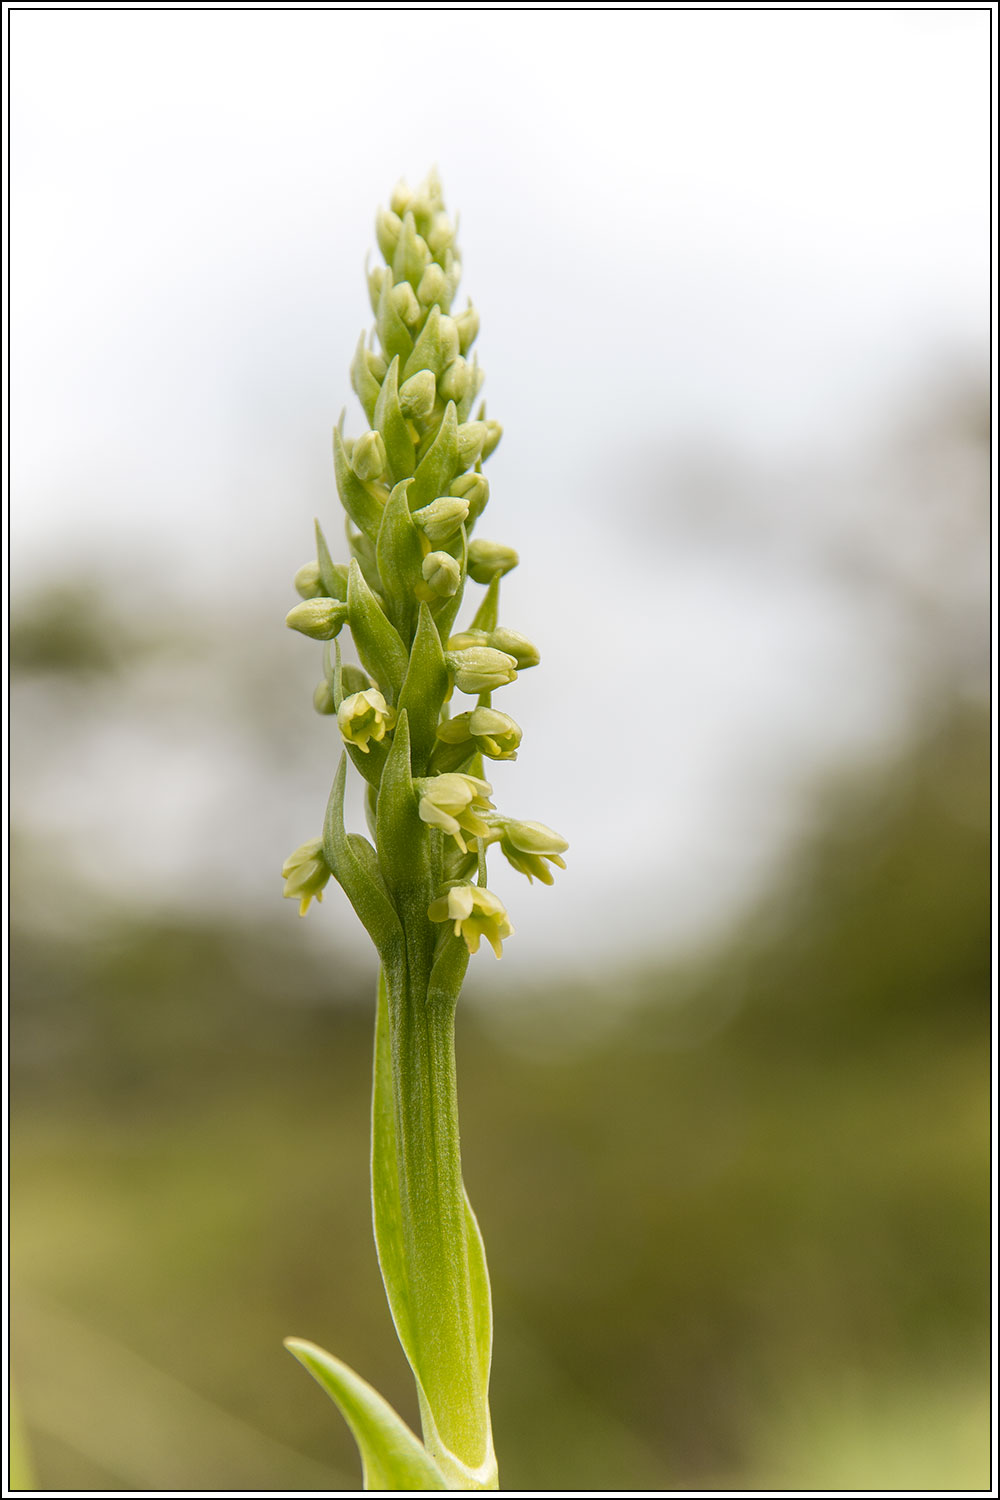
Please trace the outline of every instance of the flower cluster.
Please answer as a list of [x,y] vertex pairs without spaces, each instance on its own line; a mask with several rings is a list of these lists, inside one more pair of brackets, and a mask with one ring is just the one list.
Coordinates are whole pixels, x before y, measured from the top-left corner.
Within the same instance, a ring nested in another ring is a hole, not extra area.
[[[375,330],[359,341],[349,373],[369,427],[352,440],[339,422],[333,434],[334,472],[347,520],[348,564],[334,563],[318,522],[315,555],[294,577],[300,600],[286,616],[289,627],[324,644],[324,672],[313,698],[318,712],[335,716],[344,750],[366,781],[368,821],[374,844],[342,828],[343,778],[338,778],[322,838],[304,846],[286,863],[286,894],[299,899],[303,913],[331,873],[340,881],[381,951],[392,933],[413,923],[412,890],[425,889],[424,923],[447,923],[473,954],[484,936],[500,957],[501,941],[513,931],[501,901],[486,888],[486,851],[494,844],[526,878],[552,883],[551,864],[562,867],[566,841],[542,824],[512,820],[496,812],[482,761],[516,759],[523,732],[513,718],[493,707],[492,695],[539,662],[539,651],[525,636],[498,624],[500,581],[519,561],[513,548],[472,535],[490,499],[483,467],[503,431],[477,400],[484,377],[473,349],[480,323],[473,305],[454,310],[462,263],[437,176],[433,172],[415,192],[401,184],[375,222],[383,264],[367,274]],[[466,628],[455,627],[469,579],[486,590]],[[360,665],[343,661],[340,642],[350,634]],[[455,691],[477,700],[472,708],[451,711]]]

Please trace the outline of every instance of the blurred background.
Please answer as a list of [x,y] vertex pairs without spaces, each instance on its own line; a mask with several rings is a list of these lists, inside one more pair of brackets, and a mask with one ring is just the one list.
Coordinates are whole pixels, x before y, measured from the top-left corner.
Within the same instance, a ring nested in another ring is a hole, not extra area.
[[280,1346],[284,1334],[310,1336],[352,1363],[416,1423],[412,1384],[385,1308],[368,1226],[367,1128],[374,969],[368,942],[336,888],[303,922],[280,896],[281,860],[318,830],[338,753],[334,727],[310,708],[319,650],[283,628],[295,569],[312,555],[311,517],[339,534],[329,430],[346,403],[349,433],[362,427],[346,371],[369,310],[363,272],[376,206],[436,162],[461,225],[466,291],[480,309],[488,411],[505,425],[482,532],[520,549],[501,615],[543,652],[502,703],[525,729],[519,761],[494,767],[499,805],[566,834],[570,867],[549,890],[491,870],[517,929],[499,966],[484,952],[472,965],[459,1021],[465,1174],[489,1249],[497,1324],[493,1416],[508,1489],[978,1488],[988,1485],[989,11],[26,11],[12,13],[12,1294],[15,1382],[39,1487],[51,1489],[354,1489],[360,1478],[351,1438],[334,1410]]

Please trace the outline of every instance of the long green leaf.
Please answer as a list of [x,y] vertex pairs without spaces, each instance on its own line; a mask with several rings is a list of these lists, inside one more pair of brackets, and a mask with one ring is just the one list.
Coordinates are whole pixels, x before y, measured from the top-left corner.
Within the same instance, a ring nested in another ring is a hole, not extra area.
[[379,1393],[345,1364],[311,1342],[296,1338],[285,1339],[285,1346],[313,1376],[339,1408],[355,1439],[361,1457],[365,1490],[442,1490],[447,1488],[445,1478],[418,1438]]

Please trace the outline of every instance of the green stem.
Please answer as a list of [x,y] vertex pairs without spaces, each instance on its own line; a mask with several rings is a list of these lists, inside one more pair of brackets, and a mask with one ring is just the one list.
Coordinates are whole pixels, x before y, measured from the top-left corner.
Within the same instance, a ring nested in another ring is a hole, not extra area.
[[455,1488],[493,1488],[497,1483],[488,1407],[490,1344],[489,1292],[479,1231],[466,1201],[461,1169],[454,1046],[455,1002],[465,961],[453,966],[449,984],[431,980],[434,933],[416,900],[405,922],[408,942],[405,962],[388,966],[381,983],[376,1046],[372,1166],[376,1237],[387,1292],[399,1335],[417,1379],[425,1443]]

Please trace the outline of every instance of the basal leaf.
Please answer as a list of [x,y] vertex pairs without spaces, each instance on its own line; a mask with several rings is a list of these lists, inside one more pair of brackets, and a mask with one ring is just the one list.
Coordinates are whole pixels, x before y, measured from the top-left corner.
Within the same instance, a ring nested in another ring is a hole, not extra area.
[[285,1339],[285,1346],[311,1374],[336,1404],[354,1436],[362,1461],[364,1489],[368,1491],[418,1490],[430,1491],[448,1488],[444,1476],[421,1442],[384,1398],[348,1366],[315,1344],[301,1338]]

